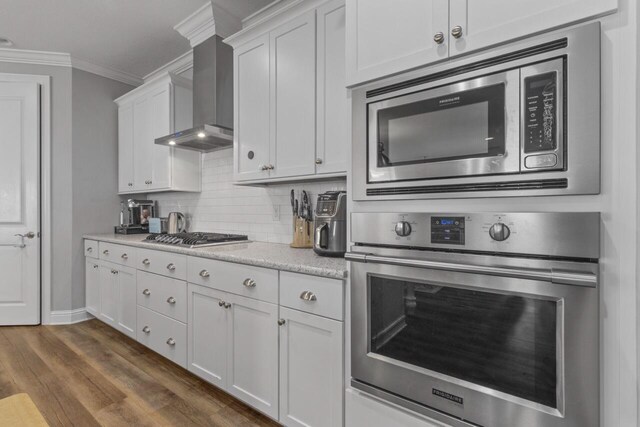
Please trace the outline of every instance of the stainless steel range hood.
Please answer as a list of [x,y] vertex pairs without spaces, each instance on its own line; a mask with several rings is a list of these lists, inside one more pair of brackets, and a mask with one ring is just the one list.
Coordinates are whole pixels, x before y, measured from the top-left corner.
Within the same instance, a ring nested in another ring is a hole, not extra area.
[[203,152],[208,152],[232,146],[233,140],[233,50],[229,45],[224,44],[220,36],[215,35],[194,47],[193,57],[193,128],[181,131],[156,139],[155,144],[163,145]]

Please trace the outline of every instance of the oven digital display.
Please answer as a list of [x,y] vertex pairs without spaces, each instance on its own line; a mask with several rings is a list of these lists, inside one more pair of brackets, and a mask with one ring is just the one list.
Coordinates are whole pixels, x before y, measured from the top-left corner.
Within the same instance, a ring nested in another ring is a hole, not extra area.
[[465,217],[435,217],[431,217],[431,244],[440,244],[465,245]]

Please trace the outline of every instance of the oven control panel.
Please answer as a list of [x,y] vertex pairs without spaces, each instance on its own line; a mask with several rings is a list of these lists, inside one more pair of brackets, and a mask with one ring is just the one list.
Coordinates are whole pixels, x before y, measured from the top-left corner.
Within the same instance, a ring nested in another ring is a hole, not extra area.
[[431,216],[431,232],[430,236],[432,244],[440,244],[465,245],[465,217],[459,216]]

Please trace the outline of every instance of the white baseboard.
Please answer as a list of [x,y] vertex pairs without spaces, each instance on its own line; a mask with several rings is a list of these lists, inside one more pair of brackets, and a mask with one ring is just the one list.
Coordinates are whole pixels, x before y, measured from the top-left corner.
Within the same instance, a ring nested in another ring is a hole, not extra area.
[[79,308],[81,309],[68,310],[52,311],[50,314],[50,320],[48,324],[53,325],[72,324],[88,320],[94,317],[86,311],[86,308]]

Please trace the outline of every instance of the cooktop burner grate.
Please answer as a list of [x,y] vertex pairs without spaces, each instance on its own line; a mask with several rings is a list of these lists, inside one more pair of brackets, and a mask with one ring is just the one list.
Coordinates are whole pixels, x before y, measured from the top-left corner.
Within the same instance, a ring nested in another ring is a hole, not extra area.
[[219,245],[240,242],[248,242],[248,236],[242,235],[219,233],[188,232],[190,233],[156,234],[151,234],[144,239],[148,242],[194,248],[195,247],[199,247]]

